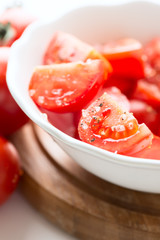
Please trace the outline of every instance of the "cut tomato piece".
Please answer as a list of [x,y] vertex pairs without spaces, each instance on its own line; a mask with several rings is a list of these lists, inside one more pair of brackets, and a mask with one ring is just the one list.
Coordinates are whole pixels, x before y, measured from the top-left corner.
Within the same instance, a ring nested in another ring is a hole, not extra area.
[[144,78],[145,74],[144,69],[144,65],[145,61],[143,51],[142,44],[138,41],[134,39],[130,38],[125,38],[115,41],[104,44],[99,44],[95,45],[95,48],[111,63],[113,70],[113,74],[118,75],[116,76],[121,76],[129,78],[137,79]]
[[108,61],[98,52],[90,45],[80,40],[74,36],[70,34],[58,31],[59,32],[55,32],[54,36],[49,44],[47,49],[44,55],[43,62],[45,64],[61,63],[65,63],[79,61],[84,61],[84,62],[88,59],[102,59],[104,63],[108,69],[108,72],[112,72],[112,68]]
[[128,97],[130,98],[133,94],[136,88],[137,82],[138,81],[134,81],[136,80],[132,78],[128,78],[123,76],[118,76],[117,74],[117,76],[113,74],[112,76],[111,74],[105,83],[105,87],[109,87],[114,86],[120,89],[120,91]]
[[144,48],[145,49],[145,53],[148,58],[148,60],[151,65],[155,70],[155,71],[160,72],[160,37],[159,39],[158,37],[153,39],[149,42],[148,42]]
[[118,88],[113,86],[114,87],[103,87],[98,94],[100,96],[104,93],[106,92],[108,94],[122,107],[124,111],[130,111],[130,103],[126,96],[122,93],[121,92]]
[[99,89],[104,83],[106,75],[106,70],[104,65],[101,60],[89,60],[86,62],[81,62],[67,63],[48,65],[44,65],[36,67],[31,79],[29,87],[29,91],[30,95],[37,105],[49,110],[57,112],[70,112],[77,111],[83,108],[97,93]]
[[79,134],[81,140],[90,144],[104,149],[109,151],[118,153],[123,154],[133,153],[139,151],[148,146],[151,145],[152,139],[152,134],[145,124],[139,125],[137,121],[134,117],[133,114],[126,111],[110,96],[105,92],[103,95],[90,105],[87,109],[82,111],[82,116],[80,120],[78,128]]
[[137,87],[133,96],[134,98],[139,99],[143,101],[148,103],[150,105],[154,107],[160,107],[160,89],[156,84],[150,83],[145,80],[139,80],[137,84]]
[[155,159],[160,160],[160,137],[156,136],[154,136],[152,141],[152,145],[151,146],[146,148],[141,151],[138,152],[131,155],[133,157],[142,158],[151,159]]
[[[103,87],[98,93],[95,98],[91,101],[91,103],[87,104],[88,105],[84,107],[87,108],[89,105],[104,93],[106,92],[108,94],[116,101],[117,101],[120,106],[122,107],[124,111],[129,111],[130,109],[130,103],[126,96],[123,94],[121,92],[118,88],[114,87],[106,88]],[[75,125],[77,129],[78,128],[78,124],[80,119],[82,115],[82,111],[77,111],[79,112],[75,112],[73,117],[74,121],[74,127]],[[77,138],[79,139],[79,136],[77,132],[76,137]]]
[[40,111],[48,116],[47,117],[48,120],[52,125],[60,130],[65,133],[72,137],[75,137],[77,134],[77,124],[76,126],[74,121],[75,115],[75,113],[71,112],[63,113],[59,113],[55,112],[39,107]]
[[159,119],[159,115],[158,113],[153,107],[142,101],[134,99],[130,100],[130,110],[133,114],[136,119],[137,119],[139,123],[145,123],[154,134],[158,134]]

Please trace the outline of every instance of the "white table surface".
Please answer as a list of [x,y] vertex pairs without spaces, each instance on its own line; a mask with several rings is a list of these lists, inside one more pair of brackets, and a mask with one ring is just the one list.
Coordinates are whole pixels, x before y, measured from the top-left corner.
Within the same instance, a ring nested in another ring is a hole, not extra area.
[[[56,227],[54,226],[45,219],[26,201],[18,190],[17,190],[4,205],[0,207],[0,240],[52,240],[73,240],[75,239]],[[115,4],[118,2],[124,2],[127,0],[99,0],[101,1],[95,0],[21,0],[21,1],[25,7],[38,16],[44,18],[49,17],[53,17],[62,13],[75,6],[86,4],[90,2],[93,4],[97,2],[101,3],[106,2],[111,2]],[[9,5],[14,2],[19,2],[12,0],[0,0],[0,11],[2,11],[5,6]]]
[[76,239],[72,237],[67,234],[60,229],[50,223],[33,208],[31,206],[23,197],[17,190],[11,197],[4,205],[0,207],[0,239],[3,240],[73,240]]

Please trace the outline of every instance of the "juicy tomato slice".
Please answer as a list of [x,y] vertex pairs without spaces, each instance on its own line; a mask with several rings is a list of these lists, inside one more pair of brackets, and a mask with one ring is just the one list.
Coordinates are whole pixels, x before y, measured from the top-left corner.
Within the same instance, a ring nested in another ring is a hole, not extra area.
[[18,153],[15,148],[10,142],[5,139],[1,137],[0,138],[0,205],[5,202],[15,189],[16,188],[19,181],[20,176],[21,172],[20,165],[20,159]]
[[98,96],[99,97],[105,93],[105,92],[111,96],[117,103],[118,101],[118,104],[122,107],[124,111],[130,111],[130,101],[128,99],[117,87],[113,86],[111,87],[104,87],[99,91]]
[[138,81],[137,86],[135,92],[133,96],[135,98],[143,101],[147,103],[153,107],[160,107],[160,90],[159,86],[156,85],[158,84],[151,83],[143,79]]
[[160,137],[154,135],[152,142],[152,145],[151,146],[144,149],[138,152],[131,155],[133,157],[143,158],[150,159],[155,159],[160,160],[160,150],[159,152],[160,144]]
[[134,116],[138,121],[140,123],[145,123],[148,127],[154,134],[158,134],[159,122],[159,113],[151,106],[144,102],[140,100],[139,100],[134,99],[130,100],[130,112],[132,112]]
[[112,70],[111,66],[107,60],[98,52],[90,45],[80,40],[74,36],[70,34],[58,31],[54,33],[54,35],[45,52],[43,60],[43,64],[64,63],[79,61],[84,61],[84,62],[88,59],[102,59],[104,63],[108,69],[108,72],[112,72]]
[[104,44],[99,44],[95,45],[95,48],[111,63],[113,70],[113,74],[129,78],[137,79],[144,78],[145,75],[144,66],[145,61],[143,51],[142,44],[138,41],[134,39],[130,38],[125,38],[115,41]]
[[150,145],[152,140],[152,134],[145,124],[139,125],[137,121],[134,117],[133,114],[126,111],[110,96],[105,92],[103,95],[90,105],[87,109],[82,111],[82,116],[80,120],[78,128],[79,134],[81,140],[95,146],[114,152],[122,154],[134,153]]
[[80,62],[67,63],[48,65],[44,65],[36,67],[31,79],[29,87],[29,91],[30,95],[37,105],[49,110],[57,112],[70,112],[77,111],[81,109],[93,98],[100,88],[104,83],[106,75],[106,70],[104,65],[101,60],[88,60],[86,63],[79,61]]
[[[118,102],[121,107],[122,107],[124,111],[129,111],[130,109],[130,103],[126,96],[123,94],[121,92],[118,88],[114,87],[108,87],[110,88],[103,87],[97,94],[93,100],[85,106],[85,108],[89,107],[90,104],[106,92],[108,94],[116,101]],[[77,129],[78,128],[78,124],[82,115],[82,111],[77,111],[79,112],[75,112],[73,116],[74,124],[73,123],[72,128],[73,126]],[[76,131],[77,134],[74,136],[79,139],[78,131],[77,133]]]

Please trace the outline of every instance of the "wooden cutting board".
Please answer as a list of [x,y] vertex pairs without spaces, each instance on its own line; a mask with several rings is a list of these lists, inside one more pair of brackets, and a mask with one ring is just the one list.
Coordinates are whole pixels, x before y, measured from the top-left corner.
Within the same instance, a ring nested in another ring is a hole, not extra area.
[[33,206],[50,221],[66,231],[80,239],[87,240],[160,240],[160,194],[149,194],[130,190],[114,185],[95,176],[83,169],[64,153],[50,137],[50,136],[37,126],[33,124],[28,124],[10,138],[17,148],[21,156],[24,173],[20,186],[21,191]]

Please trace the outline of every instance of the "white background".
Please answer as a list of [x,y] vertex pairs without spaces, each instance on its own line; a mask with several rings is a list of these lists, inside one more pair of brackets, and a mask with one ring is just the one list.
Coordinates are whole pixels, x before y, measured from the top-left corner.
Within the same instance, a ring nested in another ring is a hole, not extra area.
[[[0,207],[0,240],[49,240],[53,239],[58,240],[71,240],[75,239],[65,233],[51,224],[46,220],[28,204],[26,200],[21,195],[18,190],[11,196],[11,197],[4,205]],[[125,1],[127,0],[101,0],[97,1],[93,0],[48,0],[24,0],[21,1],[26,8],[31,12],[39,17],[44,18],[48,17],[52,18],[57,15],[58,15],[75,6],[86,4],[88,2],[96,3],[97,2],[110,2],[116,4],[116,2]],[[0,11],[4,10],[4,7],[9,5],[15,1],[0,0]]]

